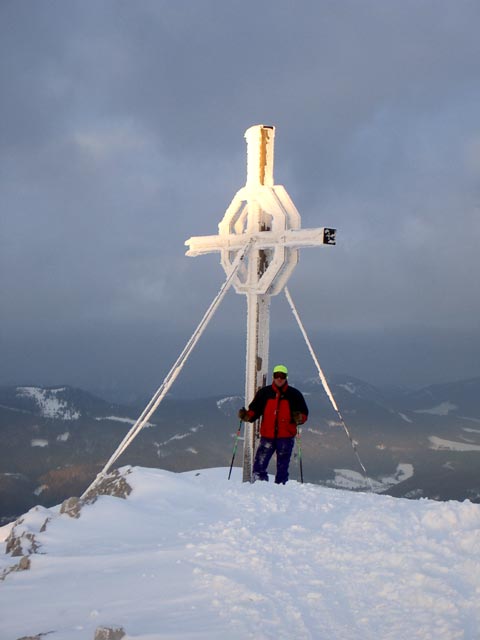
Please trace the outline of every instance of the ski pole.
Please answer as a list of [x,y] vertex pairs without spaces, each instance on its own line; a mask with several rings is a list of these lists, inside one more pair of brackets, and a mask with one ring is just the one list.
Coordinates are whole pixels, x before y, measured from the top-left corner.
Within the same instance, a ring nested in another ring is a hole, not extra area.
[[301,431],[298,427],[297,436],[298,458],[299,459],[300,479],[302,484],[304,483],[303,472],[302,447],[301,449]]
[[231,462],[228,476],[228,480],[230,480],[233,465],[236,453],[239,438],[243,422],[241,419],[236,433],[234,445],[232,458]]

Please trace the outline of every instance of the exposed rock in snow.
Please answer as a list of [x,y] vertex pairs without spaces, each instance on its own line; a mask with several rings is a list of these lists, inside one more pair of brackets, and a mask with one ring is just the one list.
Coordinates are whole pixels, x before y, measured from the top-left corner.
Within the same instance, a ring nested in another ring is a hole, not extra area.
[[11,555],[12,557],[25,556],[37,553],[40,547],[36,537],[37,534],[45,530],[47,521],[51,515],[46,508],[37,506],[30,510],[28,514],[28,518],[25,516],[17,520],[14,524],[6,541],[6,553]]
[[125,630],[121,627],[106,627],[102,626],[96,628],[95,633],[94,640],[121,640],[126,636]]
[[100,479],[86,495],[84,499],[81,503],[86,504],[90,504],[96,501],[100,495],[106,495],[124,499],[131,494],[132,488],[125,478],[132,472],[132,467],[123,467],[121,470],[115,469]]

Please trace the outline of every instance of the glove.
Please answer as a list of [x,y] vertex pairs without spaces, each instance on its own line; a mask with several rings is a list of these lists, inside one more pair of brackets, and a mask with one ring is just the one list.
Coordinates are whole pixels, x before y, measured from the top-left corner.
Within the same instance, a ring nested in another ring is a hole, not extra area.
[[296,425],[300,425],[303,424],[304,421],[302,413],[299,411],[294,411],[292,414],[292,418]]
[[239,419],[245,422],[246,420],[247,422],[248,413],[247,409],[245,407],[241,407],[243,408],[239,409],[238,414]]

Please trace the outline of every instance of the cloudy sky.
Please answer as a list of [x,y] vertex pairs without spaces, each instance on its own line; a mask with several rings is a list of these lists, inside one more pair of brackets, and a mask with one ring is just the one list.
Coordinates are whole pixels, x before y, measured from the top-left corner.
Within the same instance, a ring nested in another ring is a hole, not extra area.
[[[183,242],[192,235],[213,234],[235,192],[245,184],[245,129],[259,122],[276,126],[275,180],[286,187],[301,214],[303,227],[337,227],[338,246],[304,250],[288,287],[327,374],[350,373],[373,383],[421,385],[480,375],[480,296],[478,290],[480,227],[480,3],[472,1],[306,0],[2,0],[0,7],[0,216],[1,384],[72,384],[112,393],[147,393],[161,382],[224,280],[217,254],[187,259]],[[215,317],[178,383],[191,393],[240,391],[243,386],[246,300],[232,291]],[[289,362],[298,380],[315,372],[284,297],[273,298],[271,360]]]

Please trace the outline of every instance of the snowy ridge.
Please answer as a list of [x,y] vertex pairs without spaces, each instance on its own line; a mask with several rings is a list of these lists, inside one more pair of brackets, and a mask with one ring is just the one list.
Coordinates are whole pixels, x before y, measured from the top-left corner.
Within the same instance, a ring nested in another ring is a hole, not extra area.
[[[137,421],[137,419],[128,418],[128,417],[115,416],[111,415],[112,416],[105,416],[95,417],[95,421],[108,421],[120,423],[125,424],[134,425]],[[147,421],[144,426],[148,428],[155,426],[155,424]]]
[[44,389],[36,387],[17,387],[17,395],[21,397],[27,397],[32,398],[40,409],[40,414],[46,418],[54,418],[69,421],[78,420],[82,416],[80,412],[74,409],[64,400],[57,396],[64,392],[66,388]]
[[338,387],[345,389],[347,392],[353,395],[357,394],[357,387],[353,384],[354,383],[348,382],[344,384],[338,384]]
[[458,409],[458,406],[448,401],[445,401],[433,407],[425,409],[419,409],[413,410],[417,413],[429,414],[433,415],[444,416],[448,415],[449,413]]
[[435,436],[429,436],[430,448],[434,450],[445,451],[480,451],[480,445],[463,442],[452,441],[448,440]]
[[238,395],[236,396],[232,396],[226,397],[221,399],[216,402],[217,409],[223,413],[228,416],[236,415],[238,410],[244,403],[244,399]]
[[195,433],[204,427],[200,424],[190,428],[187,432],[183,433],[175,434],[166,440],[162,442],[155,442],[155,445],[159,447],[163,447],[174,441],[181,440],[186,438],[191,437],[192,433]]
[[[49,632],[52,640],[81,640],[93,638],[97,626],[122,626],[134,640],[167,638],[217,640],[271,639],[288,640],[406,640],[477,638],[480,625],[480,505],[454,502],[412,501],[384,496],[339,491],[306,484],[241,483],[239,468],[229,483],[226,468],[176,474],[156,469],[134,468],[125,476],[133,491],[126,500],[103,495],[93,504],[83,507],[79,520],[64,515],[52,519],[43,533],[39,531],[46,518],[59,510],[39,508],[29,511],[19,529],[34,534],[41,554],[30,555],[31,570],[8,574],[2,586],[2,615],[0,619],[0,638],[15,638]],[[7,567],[19,559],[1,555],[2,567]],[[5,537],[11,527],[1,529]]]

